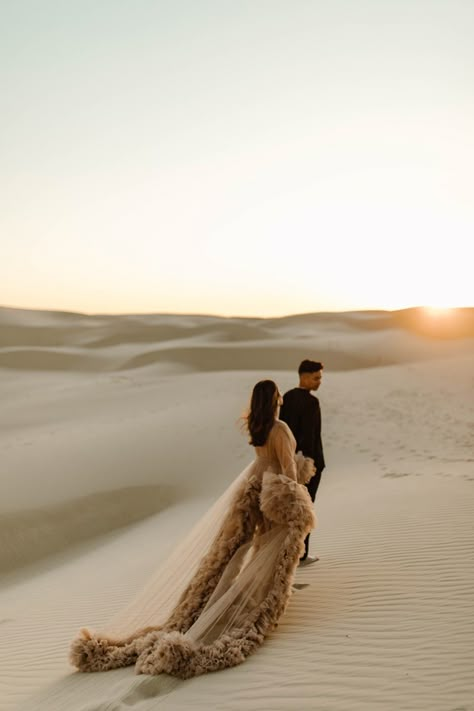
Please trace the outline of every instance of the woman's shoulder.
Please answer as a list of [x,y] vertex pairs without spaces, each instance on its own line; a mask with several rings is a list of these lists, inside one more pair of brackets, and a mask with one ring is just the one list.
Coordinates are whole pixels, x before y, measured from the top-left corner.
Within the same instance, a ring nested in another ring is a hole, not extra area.
[[276,418],[273,428],[272,428],[275,432],[275,433],[293,436],[291,430],[288,425],[284,421],[277,419]]

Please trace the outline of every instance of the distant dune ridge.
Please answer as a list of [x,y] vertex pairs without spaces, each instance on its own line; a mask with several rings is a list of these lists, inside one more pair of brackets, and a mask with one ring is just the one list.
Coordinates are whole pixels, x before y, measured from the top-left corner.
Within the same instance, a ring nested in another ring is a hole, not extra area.
[[[173,709],[273,711],[326,709],[333,711],[474,711],[474,598],[473,534],[474,486],[474,308],[435,313],[425,309],[305,314],[269,319],[164,314],[107,316],[0,308],[0,484],[0,710],[5,711],[97,711]],[[319,527],[312,537],[312,548],[321,561],[297,572],[298,585],[280,627],[254,656],[237,668],[183,682],[133,675],[133,668],[100,675],[75,675],[67,662],[68,643],[82,625],[100,629],[146,581],[182,537],[253,456],[240,420],[255,381],[273,377],[283,391],[297,384],[297,364],[307,356],[325,363],[320,397],[327,466],[316,503]]]
[[[333,370],[351,370],[462,352],[464,345],[459,341],[474,338],[474,308],[453,309],[449,316],[436,316],[421,308],[390,312],[384,311],[308,314],[271,319],[160,315],[128,316],[94,316],[1,308],[0,313],[0,367],[30,370],[59,370],[80,372],[126,370],[161,363],[179,364],[191,370],[226,370],[291,369],[305,349],[317,349],[320,357]],[[371,348],[367,348],[367,331],[372,334]]]

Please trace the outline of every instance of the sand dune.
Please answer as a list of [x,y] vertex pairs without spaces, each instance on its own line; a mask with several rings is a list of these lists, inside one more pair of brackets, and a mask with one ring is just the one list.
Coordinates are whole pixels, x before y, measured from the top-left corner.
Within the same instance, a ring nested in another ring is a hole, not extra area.
[[0,352],[0,367],[17,370],[59,371],[57,370],[85,372],[98,371],[105,369],[105,363],[100,358],[96,358],[80,352],[73,353],[46,349],[37,349],[30,348],[26,349],[3,349]]
[[185,498],[183,492],[164,483],[158,486],[149,486],[127,487],[114,491],[110,490],[76,498],[63,503],[26,510],[11,512],[4,512],[0,520],[0,540],[4,541],[0,553],[0,574],[25,566],[42,558],[62,551],[75,544],[101,535],[143,519],[168,507],[175,501]]
[[[0,309],[0,368],[19,370],[94,372],[135,369],[157,364],[174,365],[189,371],[292,369],[294,362],[312,351],[332,370],[351,370],[463,354],[474,336],[474,309],[457,309],[449,316],[436,319],[421,309],[408,309],[397,312],[370,312],[306,314],[276,319],[227,319],[218,317],[157,315],[151,316],[92,316],[39,312],[35,323],[35,312],[23,313],[13,309]],[[16,313],[20,324],[14,322]]]
[[[128,708],[285,710],[289,709],[447,711],[474,709],[472,567],[474,483],[472,337],[463,313],[457,326],[424,335],[410,324],[417,312],[302,315],[283,319],[224,319],[196,316],[90,316],[1,309],[0,314],[0,383],[3,407],[0,413],[1,495],[0,504],[0,708],[5,711],[114,711]],[[281,625],[259,652],[238,668],[180,683],[165,677],[135,677],[132,669],[93,675],[74,674],[66,661],[69,640],[83,624],[98,628],[137,591],[204,510],[247,463],[252,454],[238,423],[253,383],[263,377],[273,377],[284,390],[295,384],[294,367],[308,354],[326,363],[321,392],[327,465],[317,502],[319,527],[311,542],[321,561],[297,573],[298,586]]]

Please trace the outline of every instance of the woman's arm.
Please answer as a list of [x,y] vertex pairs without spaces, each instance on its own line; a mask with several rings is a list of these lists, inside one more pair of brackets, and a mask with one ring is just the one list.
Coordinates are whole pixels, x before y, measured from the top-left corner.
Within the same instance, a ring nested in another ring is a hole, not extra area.
[[307,489],[303,484],[298,483],[297,474],[297,467],[294,449],[295,441],[290,431],[285,424],[280,422],[275,425],[274,440],[273,445],[283,476],[267,470],[263,475],[260,499],[260,508],[265,517],[276,523],[291,526],[303,526],[304,536],[314,527],[316,522],[311,499]]
[[297,470],[295,456],[295,441],[288,427],[285,423],[279,422],[274,425],[277,429],[274,436],[274,443],[275,451],[282,473],[293,480],[297,481]]

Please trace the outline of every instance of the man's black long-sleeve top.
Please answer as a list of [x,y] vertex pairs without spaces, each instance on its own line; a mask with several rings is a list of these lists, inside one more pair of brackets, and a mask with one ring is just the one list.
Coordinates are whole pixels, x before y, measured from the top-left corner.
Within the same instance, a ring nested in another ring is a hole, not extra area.
[[321,435],[321,414],[319,400],[306,389],[297,387],[285,393],[279,415],[280,419],[287,423],[294,435],[297,442],[297,451],[302,451],[303,455],[313,458],[318,473],[320,474],[325,466]]

